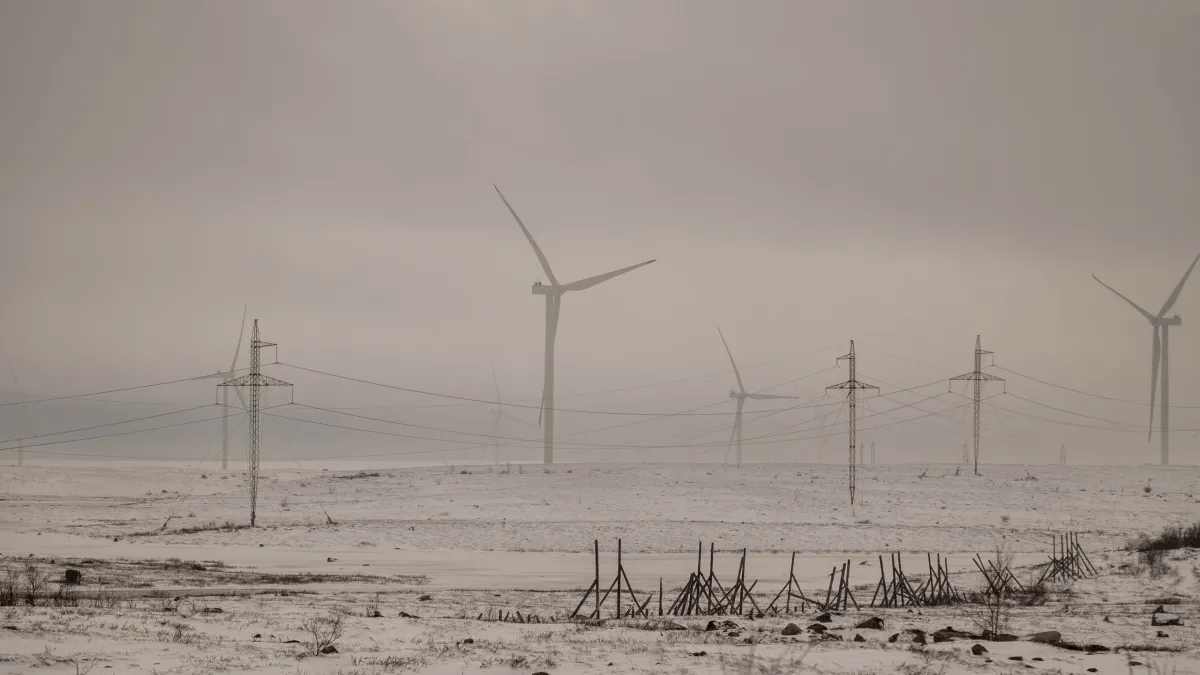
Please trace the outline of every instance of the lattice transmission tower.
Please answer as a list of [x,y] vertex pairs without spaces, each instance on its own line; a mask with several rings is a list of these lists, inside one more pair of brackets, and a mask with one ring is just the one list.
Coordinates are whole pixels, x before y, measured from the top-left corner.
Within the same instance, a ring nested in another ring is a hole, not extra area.
[[850,353],[837,359],[838,364],[845,359],[849,365],[849,379],[844,382],[827,387],[827,391],[832,389],[837,390],[846,390],[849,412],[849,472],[848,476],[850,500],[851,505],[855,504],[856,478],[856,441],[857,419],[856,413],[857,393],[860,390],[878,389],[877,386],[860,382],[856,378],[856,358],[854,341],[850,340]]
[[973,382],[973,435],[974,457],[974,475],[979,476],[981,399],[982,389],[984,381],[1005,381],[1001,378],[982,372],[982,356],[994,354],[993,352],[982,350],[980,336],[977,335],[974,356],[974,370],[970,373],[951,378],[951,382],[961,380]]
[[292,384],[261,374],[260,369],[260,352],[263,347],[276,347],[275,343],[264,342],[259,339],[258,319],[254,319],[251,344],[251,358],[250,371],[247,375],[221,383],[217,387],[249,387],[250,393],[249,414],[249,445],[248,462],[250,478],[250,526],[255,526],[259,470],[261,433],[260,420],[261,388],[276,386],[292,387]]

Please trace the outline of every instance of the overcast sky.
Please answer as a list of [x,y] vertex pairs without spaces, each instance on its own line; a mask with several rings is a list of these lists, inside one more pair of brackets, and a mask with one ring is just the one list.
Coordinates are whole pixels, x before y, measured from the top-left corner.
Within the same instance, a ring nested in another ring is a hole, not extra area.
[[[753,391],[826,369],[857,339],[864,378],[909,388],[970,370],[976,333],[1004,367],[1079,390],[1144,402],[1149,396],[1150,326],[1089,277],[1092,272],[1155,313],[1200,249],[1200,3],[1119,1],[769,2],[210,1],[206,2],[0,0],[0,353],[15,369],[0,376],[3,391],[65,395],[170,380],[229,367],[245,303],[286,362],[387,383],[491,399],[491,360],[508,399],[538,399],[541,385],[544,303],[529,287],[545,274],[491,186],[498,184],[538,239],[560,279],[576,279],[657,257],[658,263],[564,299],[558,339],[558,390],[562,395],[651,384],[728,370],[716,328],[721,325]],[[1157,438],[992,414],[989,448],[1005,461],[1055,461],[1062,442],[1095,461],[1158,461]],[[558,407],[664,413],[719,402],[735,382],[726,374],[676,385],[558,401]],[[0,408],[4,439],[151,414],[169,408],[80,402]],[[871,433],[883,460],[955,461],[963,441],[960,411],[916,425],[899,424]],[[1200,406],[1200,273],[1174,307],[1185,323],[1171,335],[1173,404]],[[278,457],[446,446],[295,424],[269,441]],[[329,408],[447,403],[336,381],[276,365],[269,373],[297,384],[296,401]],[[215,426],[208,425],[42,449],[193,457],[208,447]],[[1147,407],[1078,396],[999,371],[1015,394],[1096,418],[1145,425]],[[682,431],[727,425],[729,417],[711,416],[646,423],[574,440],[616,445],[679,444]],[[487,406],[366,412],[418,424],[491,433]],[[832,461],[844,455],[845,436],[757,446],[769,458]],[[112,395],[111,399],[202,404],[213,399],[212,381]],[[772,390],[811,400],[845,377],[843,369]],[[997,405],[1076,424],[1112,426],[1006,397]],[[634,420],[563,413],[562,434]],[[1200,464],[1200,438],[1189,431],[1174,435],[1176,461]],[[809,421],[806,409],[747,426],[747,437]],[[957,397],[900,396],[931,411],[963,404]],[[626,449],[615,456],[665,460],[688,451]],[[1171,425],[1200,430],[1200,408],[1179,408]],[[536,439],[538,428],[506,422],[504,436]],[[721,446],[700,458],[721,461],[728,430],[701,439]],[[369,422],[293,410],[286,412],[356,427]]]

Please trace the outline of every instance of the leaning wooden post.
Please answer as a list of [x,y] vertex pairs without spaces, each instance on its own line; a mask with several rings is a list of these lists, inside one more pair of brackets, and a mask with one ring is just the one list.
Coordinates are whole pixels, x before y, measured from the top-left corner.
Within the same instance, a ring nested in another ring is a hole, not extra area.
[[659,603],[659,616],[663,616],[663,580],[660,575],[660,580]]
[[596,588],[595,592],[596,604],[596,620],[600,619],[600,605],[601,601],[600,594],[600,567],[599,556],[598,539],[594,540],[595,562],[595,574]]

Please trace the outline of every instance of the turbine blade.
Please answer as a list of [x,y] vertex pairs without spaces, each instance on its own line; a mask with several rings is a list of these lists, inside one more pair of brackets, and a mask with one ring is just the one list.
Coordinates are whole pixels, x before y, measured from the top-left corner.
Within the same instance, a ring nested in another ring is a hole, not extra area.
[[498,406],[502,405],[501,400],[501,396],[500,391],[498,385],[498,380],[494,368],[494,362],[490,362],[490,364],[494,382],[496,394],[496,401]]
[[752,400],[795,400],[800,397],[782,395],[760,394],[749,394],[745,397]]
[[239,403],[242,409],[247,409],[247,407],[242,390],[242,387],[233,387],[234,390]]
[[739,393],[744,392],[745,390],[740,373],[732,356],[731,351],[718,325],[718,331],[728,356],[731,362],[739,388]]
[[1131,300],[1106,284],[1094,275],[1092,275],[1093,279],[1125,301],[1145,317],[1149,321],[1153,322],[1156,318],[1147,311],[1139,306]]
[[1152,436],[1154,416],[1154,409],[1156,398],[1158,377],[1160,368],[1161,356],[1161,350],[1160,327],[1155,325],[1153,331],[1152,360],[1151,387],[1150,410],[1150,417],[1148,433],[1148,442]]
[[1170,310],[1177,300],[1187,280],[1195,267],[1200,260],[1200,254],[1198,254],[1173,291],[1164,305],[1158,316],[1163,317]]
[[539,429],[541,427],[543,412],[545,404],[545,392],[543,389],[541,400],[539,406],[538,425]]
[[554,274],[546,257],[523,222],[497,186],[493,184],[494,188],[517,223],[534,250],[541,265],[551,284],[555,286],[560,285]]
[[578,291],[587,289],[608,280],[652,263],[657,260],[650,260],[641,263],[603,274],[576,281],[563,285],[563,288],[568,291]]
[[237,361],[240,354],[240,349],[244,333],[245,323],[248,309],[248,305],[245,305],[241,325],[239,332],[239,336],[230,370],[231,376],[237,370]]

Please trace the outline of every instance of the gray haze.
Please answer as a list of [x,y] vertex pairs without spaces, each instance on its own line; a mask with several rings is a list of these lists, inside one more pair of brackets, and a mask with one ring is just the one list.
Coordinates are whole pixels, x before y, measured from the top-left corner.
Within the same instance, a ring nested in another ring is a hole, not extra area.
[[[228,368],[244,303],[285,362],[423,389],[491,399],[491,360],[508,398],[537,401],[541,384],[543,305],[528,286],[544,275],[491,186],[496,181],[532,230],[561,278],[575,279],[657,257],[659,263],[564,300],[558,339],[559,408],[667,412],[718,402],[733,385],[732,373],[673,386],[577,398],[568,395],[718,373],[729,368],[715,328],[720,323],[753,391],[827,368],[857,339],[864,379],[909,387],[968,371],[977,332],[1003,366],[1078,389],[1142,402],[1149,398],[1150,327],[1136,313],[1089,278],[1091,272],[1155,312],[1200,248],[1200,5],[1194,2],[655,2],[165,2],[0,1],[0,356],[13,362],[21,386],[5,371],[0,390],[64,395],[175,379]],[[1053,462],[1065,442],[1077,461],[1157,461],[1157,438],[992,416],[984,451],[1006,461]],[[443,444],[273,422],[264,459],[448,447]],[[0,408],[3,439],[163,412],[164,406],[73,402]],[[962,409],[918,425],[896,425],[872,433],[882,461],[955,461],[962,439]],[[1200,406],[1200,280],[1195,277],[1174,310],[1185,318],[1171,341],[1173,404]],[[194,457],[212,447],[212,424],[41,449],[64,452]],[[353,385],[277,366],[270,374],[297,383],[296,400],[319,406],[405,406],[447,402]],[[1016,394],[1101,419],[1145,426],[1146,407],[1080,397],[998,371]],[[617,445],[670,444],[683,432],[732,422],[717,416],[648,423],[572,440]],[[356,411],[430,426],[491,433],[487,406]],[[838,460],[845,436],[747,448],[747,459]],[[109,396],[119,400],[203,404],[214,399],[212,380]],[[596,454],[567,452],[562,459],[678,459],[688,451],[627,449]],[[810,398],[846,375],[833,370],[772,391]],[[811,410],[783,414],[754,426],[748,405],[746,438],[809,420]],[[634,420],[562,413],[563,434]],[[1200,463],[1200,438],[1184,431],[1173,437],[1175,463]],[[1111,425],[999,398],[1010,409],[1086,425]],[[404,428],[290,410],[284,414],[407,433]],[[1171,425],[1200,430],[1200,408],[1180,408]],[[722,446],[699,459],[722,459],[727,429],[701,439]],[[506,436],[537,439],[537,428],[505,425]],[[761,368],[748,366],[810,352],[808,356]],[[519,457],[541,456],[534,441]]]

